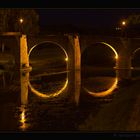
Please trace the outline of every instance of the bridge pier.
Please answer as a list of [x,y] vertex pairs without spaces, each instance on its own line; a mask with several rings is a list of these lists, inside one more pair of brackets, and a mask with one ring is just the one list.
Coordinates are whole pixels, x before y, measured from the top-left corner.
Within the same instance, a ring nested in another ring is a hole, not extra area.
[[20,77],[21,93],[21,103],[22,105],[26,105],[28,102],[28,89],[29,75],[29,71],[26,71],[27,68],[29,68],[29,61],[27,48],[27,44],[26,35],[22,35],[20,39]]
[[74,66],[74,84],[75,82],[74,86],[74,90],[75,90],[73,97],[72,95],[72,102],[73,100],[76,104],[77,106],[79,103],[80,94],[81,80],[81,52],[80,47],[79,36],[76,34],[72,35],[68,35],[68,38],[71,43],[73,47],[74,53],[74,62],[73,60]]
[[74,38],[74,53],[75,59],[74,57],[75,63],[75,74],[74,72],[75,76],[74,74],[75,82],[75,96],[73,97],[75,97],[74,101],[75,100],[77,106],[79,103],[80,94],[81,80],[81,53],[80,48],[79,39],[78,35],[75,35]]
[[130,80],[131,80],[131,57],[129,49],[130,44],[130,40],[128,39],[123,38],[121,41],[122,41],[122,43],[124,46],[120,52],[119,57],[117,61],[116,68],[116,74],[118,78],[119,81]]

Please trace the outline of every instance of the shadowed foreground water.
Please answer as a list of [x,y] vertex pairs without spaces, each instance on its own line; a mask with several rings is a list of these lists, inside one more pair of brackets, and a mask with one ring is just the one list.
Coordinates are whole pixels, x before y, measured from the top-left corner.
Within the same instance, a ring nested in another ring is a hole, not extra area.
[[[129,103],[129,107],[133,108],[133,104],[135,101],[135,97],[128,98],[124,93],[125,91],[129,93],[128,95],[133,95],[128,92],[135,91],[134,87],[135,82],[128,83],[124,84],[119,84],[112,92],[112,93],[107,96],[103,97],[95,97],[87,93],[84,89],[85,87],[92,91],[99,91],[106,90],[110,87],[112,82],[113,82],[115,77],[93,77],[82,79],[81,85],[74,86],[78,80],[74,80],[73,76],[74,72],[70,73],[68,77],[69,79],[67,88],[62,93],[62,94],[56,97],[44,99],[32,93],[29,88],[28,96],[28,105],[21,105],[20,100],[20,84],[16,82],[12,82],[9,86],[4,87],[3,89],[1,85],[0,104],[0,131],[2,132],[6,131],[7,132],[21,132],[25,131],[30,132],[36,131],[37,132],[67,132],[100,131],[108,130],[107,128],[109,127],[109,130],[122,130],[119,126],[113,129],[111,126],[117,126],[119,121],[114,121],[114,125],[110,118],[111,127],[105,125],[108,123],[101,123],[101,120],[105,120],[109,123],[108,118],[109,113],[111,116],[112,112],[108,112],[109,110],[113,110],[117,113],[119,110],[115,110],[114,104],[118,107],[117,103],[123,106],[123,101]],[[35,80],[31,81],[33,87],[39,90],[45,94],[52,94],[56,91],[62,89],[66,77],[66,73],[62,73],[54,77],[44,77],[40,80],[35,78]],[[125,120],[130,120],[130,112],[124,109],[126,115]],[[77,96],[80,91],[78,104],[76,104],[74,98],[76,92]],[[120,126],[125,130],[127,130],[123,121]],[[106,106],[109,106],[113,109],[108,109],[108,111],[104,112]],[[117,118],[117,115],[113,114],[111,118]],[[44,80],[47,83],[44,87]],[[123,108],[121,108],[120,106],[120,113]],[[130,103],[128,99],[132,99]],[[123,107],[127,108],[127,104]],[[128,87],[131,89],[129,91]],[[97,120],[96,122],[93,120]]]
[[[1,103],[0,112],[1,112],[0,119],[0,131],[15,131],[13,132],[22,131],[79,131],[79,125],[83,123],[89,115],[96,115],[102,106],[107,103],[112,101],[113,96],[111,96],[99,99],[91,96],[86,93],[80,85],[75,87],[75,81],[77,81],[73,79],[74,72],[70,72],[69,77],[68,75],[69,80],[67,88],[63,91],[61,95],[51,98],[44,99],[32,93],[30,89],[28,95],[28,105],[20,105],[20,84],[16,82],[11,84],[5,88],[1,88],[1,95],[0,101],[1,99],[0,105]],[[63,73],[56,76],[49,76],[37,79],[31,80],[32,86],[41,92],[47,92],[47,94],[52,94],[56,91],[62,88],[66,77],[66,73]],[[75,94],[80,95],[79,100],[77,105],[74,99],[75,92],[81,92]],[[89,81],[88,86],[93,84],[93,80],[95,83],[97,78],[91,80],[85,79]],[[98,83],[104,79],[98,78]],[[103,90],[106,84],[102,84]],[[101,88],[101,84],[99,84],[100,88]],[[112,78],[110,77],[111,82]],[[45,85],[44,87],[44,83],[46,83]]]

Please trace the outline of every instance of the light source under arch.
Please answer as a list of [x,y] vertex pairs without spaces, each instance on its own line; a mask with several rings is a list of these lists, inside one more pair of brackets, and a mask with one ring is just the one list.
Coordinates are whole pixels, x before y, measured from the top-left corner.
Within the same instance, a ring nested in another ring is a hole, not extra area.
[[[44,94],[35,89],[31,84],[29,80],[28,84],[32,92],[38,96],[42,98],[50,98],[55,97],[59,95],[65,90],[68,85],[68,72],[67,75],[66,80],[63,86],[60,90],[57,91],[52,94],[46,95],[48,94]],[[67,60],[66,63],[67,64],[66,67],[66,71],[68,71],[68,61],[67,63],[68,59],[68,55],[66,51],[62,46],[57,43],[50,41],[45,41],[40,43],[36,45],[35,45],[29,50],[28,57],[29,57],[34,48],[38,46],[39,44],[50,43],[54,44],[58,46],[62,49],[65,54],[66,58],[65,56],[65,60]]]

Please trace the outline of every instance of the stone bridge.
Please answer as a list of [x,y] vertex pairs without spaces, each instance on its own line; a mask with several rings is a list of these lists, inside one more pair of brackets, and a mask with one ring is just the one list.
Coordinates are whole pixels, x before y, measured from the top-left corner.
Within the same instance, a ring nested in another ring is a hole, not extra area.
[[[29,36],[23,35],[19,33],[4,33],[0,35],[1,51],[5,47],[11,51],[15,58],[15,63],[17,75],[17,77],[20,77],[21,87],[21,100],[22,104],[26,104],[26,103],[28,96],[28,89],[29,83],[26,81],[29,81],[29,72],[31,71],[31,67],[29,65],[29,54],[32,53],[33,49],[37,47],[40,44],[45,43],[49,43],[54,44],[59,47],[63,50],[68,61],[67,62],[67,69],[70,70],[80,71],[81,69],[81,57],[86,48],[91,47],[89,46],[95,47],[93,46],[97,43],[105,44],[104,45],[112,50],[116,59],[116,64],[115,69],[117,73],[118,80],[131,79],[131,75],[132,67],[131,63],[134,56],[136,52],[140,50],[140,38],[124,38],[120,37],[102,36],[89,35],[67,34],[62,34],[39,36]],[[75,77],[79,77],[74,79],[75,83],[80,85],[80,74],[75,73]],[[79,95],[75,95],[75,100],[79,98]],[[76,89],[76,85],[75,88]]]
[[111,48],[115,55],[116,52],[118,56],[118,58],[116,60],[116,68],[118,75],[119,78],[122,79],[127,79],[131,78],[132,60],[135,54],[140,48],[140,38],[125,38],[121,37],[103,36],[97,36],[87,35],[89,36],[84,35],[79,37],[80,42],[80,46],[82,54],[87,47],[93,46],[93,48],[96,43],[100,43],[106,45],[106,46]]
[[45,42],[49,42],[57,45],[60,47],[64,48],[64,49],[68,55],[69,59],[68,64],[69,69],[80,69],[81,67],[81,57],[83,53],[86,48],[92,46],[94,47],[94,44],[99,43],[103,44],[110,48],[114,52],[114,56],[117,55],[116,64],[116,69],[118,72],[118,77],[121,79],[127,79],[131,78],[131,67],[132,69],[131,62],[135,52],[140,49],[140,38],[124,38],[120,37],[104,36],[87,35],[67,34],[60,34],[58,35],[50,35],[35,37],[27,37],[27,45],[29,49],[29,51],[31,47],[36,46],[41,43]]
[[[71,69],[77,69],[77,70],[81,69],[81,57],[84,51],[87,47],[93,46],[93,48],[96,43],[100,43],[105,45],[110,48],[114,52],[114,56],[117,55],[116,62],[116,70],[118,70],[118,77],[121,79],[127,79],[131,78],[131,69],[132,67],[131,62],[133,57],[136,52],[140,50],[140,38],[124,38],[120,37],[104,36],[87,35],[69,34],[60,34],[52,35],[28,36],[22,35],[19,33],[5,33],[1,34],[1,48],[3,46],[2,45],[9,46],[15,58],[15,61],[17,69],[21,69],[20,68],[26,61],[25,57],[22,55],[26,55],[24,51],[27,51],[27,53],[37,46],[42,43],[49,43],[54,44],[61,48],[69,59],[68,64],[68,68]],[[27,50],[22,49],[26,47],[23,46],[27,46]],[[25,59],[21,59],[22,56]]]

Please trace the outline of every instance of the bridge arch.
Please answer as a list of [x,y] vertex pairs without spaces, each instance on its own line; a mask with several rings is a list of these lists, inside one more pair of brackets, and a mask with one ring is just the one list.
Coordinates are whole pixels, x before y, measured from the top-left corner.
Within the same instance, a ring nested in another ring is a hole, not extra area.
[[132,52],[131,58],[132,57],[133,58],[135,54],[139,51],[140,51],[140,47],[136,49]]
[[[33,47],[35,47],[39,44],[45,42],[51,43],[58,46],[61,50],[62,49],[67,57],[66,56],[66,61],[68,62],[68,69],[71,69],[75,67],[75,54],[74,56],[75,52],[75,44],[72,43],[74,42],[72,42],[74,38],[73,37],[72,35],[56,34],[58,35],[51,35],[45,34],[47,35],[32,36],[28,36],[27,42],[28,44],[28,49],[29,51],[27,52],[31,51],[31,48],[34,49]],[[67,59],[68,57],[70,58],[68,61]],[[70,38],[72,38],[72,41],[71,40]]]
[[90,91],[90,90],[84,87],[84,90],[91,95],[95,97],[104,97],[108,95],[113,94],[111,93],[115,90],[113,89],[116,89],[118,83],[118,79],[116,76],[112,84],[112,86],[107,89],[107,90],[99,92]]
[[[131,63],[133,68],[136,67],[138,66],[135,66],[135,63],[136,59],[140,58],[139,55],[136,54],[140,53],[140,47],[136,49],[132,52],[131,57]],[[137,62],[139,62],[138,59]],[[140,62],[139,65],[140,67]],[[137,57],[139,58],[136,58]]]
[[66,50],[59,44],[55,42],[51,41],[45,41],[41,42],[35,45],[29,50],[28,55],[29,57],[30,55],[34,48],[35,48],[39,45],[41,44],[48,43],[55,44],[55,45],[60,47],[63,51],[66,57],[67,58],[65,58],[67,62],[68,58],[68,54]]
[[117,51],[113,48],[114,47],[109,44],[105,42],[98,42],[107,46],[113,51],[115,55],[115,59],[118,59],[118,55]]
[[48,44],[46,43],[51,44],[53,44],[58,47],[64,52],[65,56],[66,67],[66,71],[65,71],[67,74],[66,75],[66,79],[62,87],[62,88],[55,92],[50,94],[45,94],[37,90],[31,85],[30,80],[29,82],[29,86],[32,92],[38,96],[42,98],[50,98],[55,97],[61,94],[62,92],[63,94],[63,92],[67,87],[68,83],[68,73],[67,73],[68,69],[68,59],[69,59],[67,51],[59,44],[55,42],[51,41],[44,41],[42,42],[41,42],[37,44],[32,47],[31,48],[29,51],[28,56],[30,59],[30,56],[33,50],[39,45],[44,44]]
[[90,45],[89,43],[87,47],[86,46],[82,52],[83,54],[86,48],[88,48],[89,45],[90,46],[96,44],[102,44],[108,47],[114,52],[116,60],[117,58],[118,60],[119,55],[118,57],[118,53],[114,47],[108,43],[102,41],[100,42],[95,42],[91,44]]
[[107,43],[103,41],[99,42],[92,43],[90,46],[89,44],[84,50],[83,53],[84,55],[84,52],[88,47],[89,46],[89,47],[96,44],[101,44],[105,45],[100,47],[107,47],[112,51],[115,56],[114,55],[115,60],[114,58],[115,62],[115,66],[113,68],[115,73],[115,77],[113,81],[112,83],[111,81],[111,86],[107,89],[103,91],[95,92],[97,91],[92,91],[87,88],[84,86],[84,90],[87,91],[85,92],[95,97],[102,97],[112,94],[112,93],[114,90],[115,89],[116,89],[118,82],[117,74],[114,68],[118,65],[118,60],[119,56],[118,53],[115,48],[108,43]]

